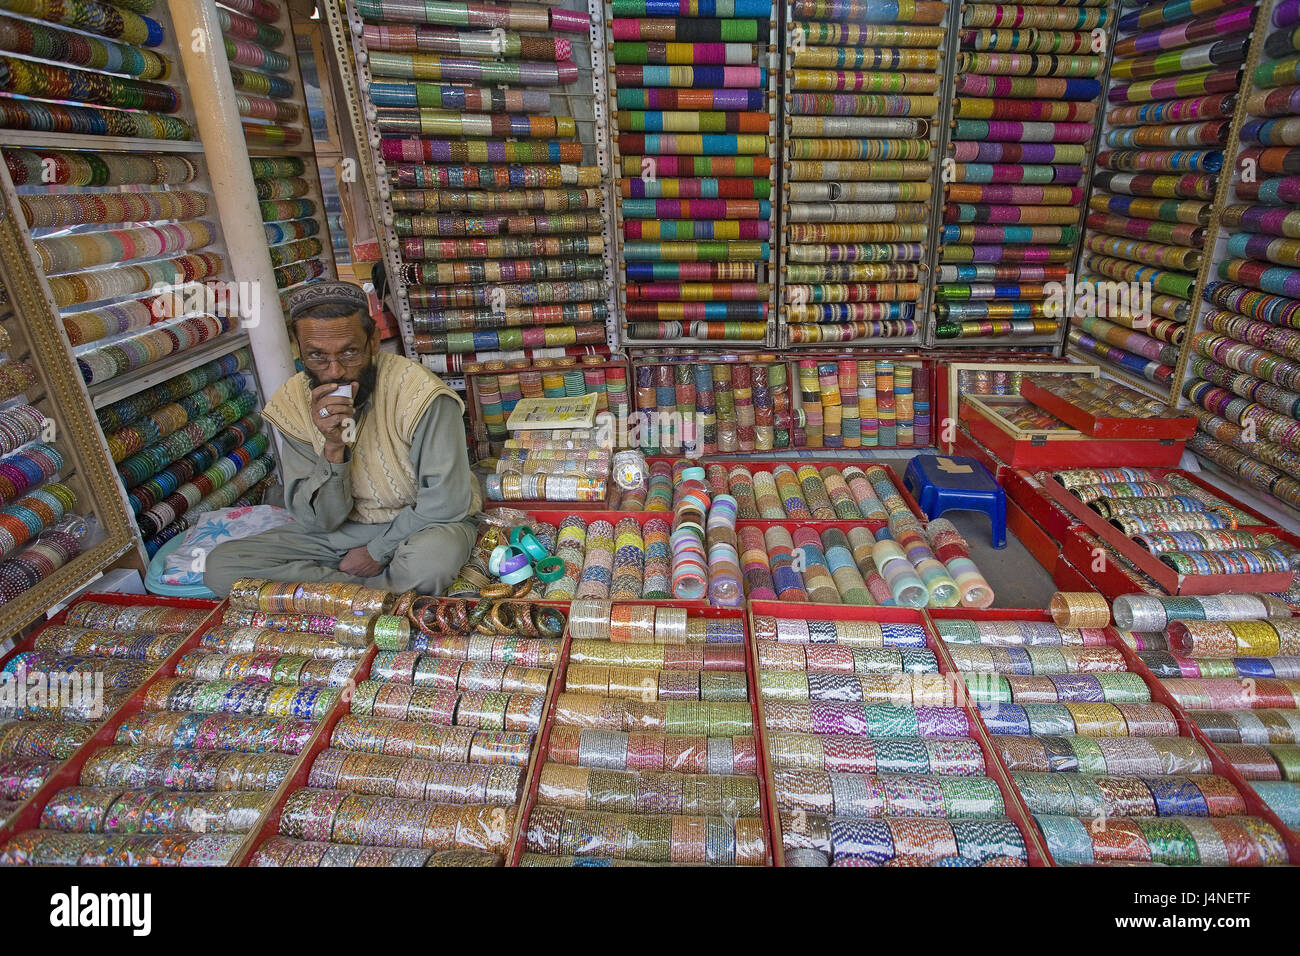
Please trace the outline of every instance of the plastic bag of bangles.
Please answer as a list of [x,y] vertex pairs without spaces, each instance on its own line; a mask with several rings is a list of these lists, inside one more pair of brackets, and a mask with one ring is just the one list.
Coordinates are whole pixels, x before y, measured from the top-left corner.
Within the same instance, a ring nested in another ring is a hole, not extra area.
[[562,640],[480,635],[444,635],[432,636],[420,633],[413,639],[410,649],[430,657],[448,660],[506,664],[512,664],[524,667],[553,669],[558,665]]
[[483,730],[437,723],[429,719],[403,720],[346,714],[335,724],[330,745],[340,749],[406,757],[415,757],[443,762],[527,766],[534,736],[527,732]]
[[215,713],[238,713],[259,716],[292,717],[321,720],[339,699],[339,690],[317,685],[300,687],[245,680],[222,680],[204,681],[181,678],[165,678],[156,681],[146,690],[142,709],[152,711]]
[[[123,704],[144,677],[125,687],[106,689],[99,684],[97,676],[86,673],[80,683],[72,682],[62,686],[59,681],[66,680],[60,672],[41,669],[38,674],[29,673],[26,679],[38,683],[25,685],[29,688],[20,703],[6,701],[0,702],[0,720],[13,719],[28,722],[36,720],[60,722],[99,721]],[[49,688],[43,695],[33,687]]]
[[243,834],[217,834],[160,836],[144,835],[121,835],[105,836],[44,830],[29,830],[14,837],[0,851],[0,866],[24,865],[45,866],[225,866],[230,864],[245,839]]
[[1287,708],[1283,709],[1252,709],[1230,710],[1193,709],[1188,711],[1189,718],[1199,726],[1213,742],[1223,744],[1279,745],[1283,744],[1300,745],[1300,710]]
[[[536,732],[542,722],[545,700],[544,695],[512,694],[490,692],[444,691],[367,681],[359,686],[353,698],[351,717],[365,719],[368,733],[373,728],[383,728],[384,724],[372,723],[391,716],[399,722],[427,721],[440,725],[487,731]],[[336,736],[340,733],[336,725]]]
[[484,851],[459,849],[437,851],[422,849],[350,845],[320,841],[307,841],[276,836],[268,839],[254,854],[248,865],[258,867],[492,867],[504,865],[503,856]]
[[86,787],[157,788],[190,792],[227,791],[274,791],[288,778],[296,761],[293,755],[283,754],[237,753],[152,747],[112,746],[93,752],[81,770],[80,785]]
[[249,680],[288,685],[321,685],[338,689],[346,686],[358,664],[354,659],[330,660],[319,660],[298,655],[280,655],[272,653],[228,654],[210,652],[204,649],[194,649],[184,654],[176,664],[175,677],[202,680]]
[[96,727],[90,724],[50,720],[16,720],[8,721],[0,716],[0,759],[23,758],[66,760],[95,733]]
[[310,721],[291,718],[258,717],[233,714],[208,715],[188,713],[140,712],[127,717],[119,726],[115,736],[115,744],[250,753],[275,752],[292,755],[302,752],[315,728]]
[[339,618],[354,616],[386,615],[393,613],[399,599],[390,592],[347,583],[312,583],[276,582],[258,578],[240,578],[233,583],[229,596],[229,607],[255,609],[269,614],[288,613],[327,615]]
[[631,814],[569,809],[555,806],[538,806],[533,809],[526,826],[526,852],[550,855],[623,859],[649,863],[763,866],[768,856],[762,817],[729,817],[695,815]]
[[202,624],[211,612],[208,608],[188,608],[151,604],[129,605],[91,601],[83,601],[74,605],[66,615],[65,624],[69,626],[125,632],[156,633],[166,632],[188,634]]
[[0,670],[0,674],[8,674],[17,680],[31,680],[37,675],[41,675],[46,686],[53,690],[59,686],[59,676],[73,674],[93,676],[95,685],[109,690],[133,689],[154,673],[155,666],[144,662],[109,660],[93,656],[67,655],[62,656],[42,651],[23,651],[12,656]]
[[1058,865],[1141,864],[1228,866],[1285,865],[1288,861],[1287,847],[1278,831],[1263,819],[1247,816],[1216,818],[1186,817],[1156,817],[1125,819],[1105,819],[1102,826],[1091,820],[1059,815],[1039,815],[1034,818],[1043,834],[1049,850]]
[[626,731],[661,731],[671,735],[702,735],[708,737],[728,737],[753,734],[752,712],[749,703],[710,701],[664,701],[646,702],[630,699],[622,700],[584,694],[562,693],[556,697],[555,720],[557,724],[577,727]]
[[177,632],[121,632],[116,630],[57,625],[51,625],[42,630],[33,641],[33,650],[55,654],[103,657],[126,660],[155,662],[163,660],[185,642],[186,634]]
[[[248,654],[259,653],[297,655],[323,660],[357,659],[364,655],[364,647],[342,643],[328,638],[334,634],[336,619],[324,618],[329,624],[329,630],[323,633],[284,629],[270,624],[263,626],[226,623],[203,633],[198,646],[209,651],[230,654]],[[261,612],[242,612],[259,616]],[[229,622],[233,614],[227,614],[225,620]]]
[[157,788],[126,790],[120,788],[70,787],[57,792],[42,811],[41,825],[43,829],[67,832],[123,834],[130,833],[157,835],[187,833],[245,833],[251,830],[273,802],[274,792],[256,792],[186,793]]
[[1192,776],[1116,776],[1081,774],[1065,777],[1050,773],[1015,771],[1011,776],[1032,814],[1060,814],[1090,819],[1187,816],[1220,818],[1245,814],[1248,810],[1241,792],[1226,778],[1213,774]]
[[660,731],[627,732],[612,730],[557,726],[552,729],[547,745],[547,758],[552,764],[615,771],[634,771],[643,775],[647,773],[694,774],[752,776],[757,773],[757,743],[754,737],[745,735],[708,737],[702,734],[666,734]]
[[575,810],[592,810],[647,814],[670,812],[692,815],[733,818],[761,816],[758,779],[753,776],[691,774],[643,771],[634,772],[577,767],[548,762],[541,768],[537,797],[539,804]]
[[929,818],[849,819],[804,813],[782,813],[780,818],[786,866],[1028,866],[1028,858],[1023,837],[1018,827],[1008,819],[952,820]]
[[304,788],[291,793],[280,815],[279,835],[310,840],[330,839],[335,842],[358,845],[421,848],[436,850],[469,849],[503,854],[509,845],[515,821],[515,808],[483,805],[456,805],[352,793],[347,791]]
[[521,666],[491,662],[467,661],[420,655],[413,651],[376,653],[370,673],[372,681],[396,683],[447,691],[540,694],[545,694],[551,674],[551,668]]
[[332,748],[321,752],[313,763],[307,785],[319,789],[336,789],[378,796],[396,797],[444,804],[514,806],[521,800],[525,768],[498,764],[441,763],[422,759],[353,752]]
[[20,804],[38,790],[45,780],[58,766],[58,762],[23,758],[0,759],[0,802]]
[[990,777],[903,773],[858,774],[803,770],[786,770],[773,773],[773,784],[776,802],[781,812],[822,814],[844,819],[865,819],[914,817],[935,818],[988,819],[1005,817],[1006,809],[998,784]]

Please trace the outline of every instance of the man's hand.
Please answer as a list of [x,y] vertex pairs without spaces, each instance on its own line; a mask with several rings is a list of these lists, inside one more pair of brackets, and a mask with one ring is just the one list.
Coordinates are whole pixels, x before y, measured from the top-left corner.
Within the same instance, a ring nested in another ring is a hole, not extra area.
[[327,383],[314,388],[311,393],[312,402],[311,409],[312,421],[325,438],[324,456],[328,462],[339,464],[345,460],[347,448],[343,437],[346,422],[352,420],[354,415],[353,401],[351,396],[338,396],[330,394],[340,387],[336,384]]
[[372,558],[366,546],[362,545],[349,550],[343,558],[339,566],[341,572],[363,578],[370,578],[379,575],[384,569],[386,565],[376,561]]

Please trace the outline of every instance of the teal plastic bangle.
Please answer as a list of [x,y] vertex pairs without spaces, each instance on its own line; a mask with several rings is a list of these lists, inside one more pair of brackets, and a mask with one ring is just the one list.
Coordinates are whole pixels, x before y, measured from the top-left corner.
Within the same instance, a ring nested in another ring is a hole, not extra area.
[[538,579],[544,583],[551,583],[563,577],[565,572],[565,563],[563,559],[558,557],[547,557],[537,562],[535,568]]
[[517,535],[512,532],[512,538],[511,542],[515,547],[520,548],[534,561],[540,561],[551,556],[530,529],[518,528],[513,530],[524,532]]
[[516,585],[526,580],[533,575],[533,567],[526,563],[524,566],[515,571],[510,572],[500,577],[501,582],[510,585]]

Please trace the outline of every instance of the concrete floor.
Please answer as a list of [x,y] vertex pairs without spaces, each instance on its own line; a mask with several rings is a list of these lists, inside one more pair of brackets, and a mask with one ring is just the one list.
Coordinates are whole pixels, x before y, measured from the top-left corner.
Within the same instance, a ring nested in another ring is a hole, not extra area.
[[[972,559],[993,588],[995,595],[994,608],[1047,608],[1051,595],[1057,590],[1050,574],[1008,530],[1006,548],[994,549],[991,544],[990,520],[983,513],[971,511],[950,511],[943,514],[967,540],[970,546]],[[904,457],[880,457],[879,462],[890,466],[901,478],[912,455]],[[927,449],[917,454],[935,454],[934,449]]]
[[994,608],[1047,608],[1051,595],[1057,590],[1050,574],[1008,530],[1006,548],[995,550],[991,544],[990,522],[986,515],[976,512],[948,511],[942,516],[950,520],[969,543],[972,558],[992,587],[995,595]]

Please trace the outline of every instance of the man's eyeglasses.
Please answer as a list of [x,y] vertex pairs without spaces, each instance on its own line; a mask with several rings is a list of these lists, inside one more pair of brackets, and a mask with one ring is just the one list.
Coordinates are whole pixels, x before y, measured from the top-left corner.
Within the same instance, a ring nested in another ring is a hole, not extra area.
[[350,349],[340,355],[334,356],[327,356],[316,353],[302,357],[303,364],[308,368],[316,371],[325,369],[336,363],[345,368],[350,368],[362,365],[371,358],[365,350]]

